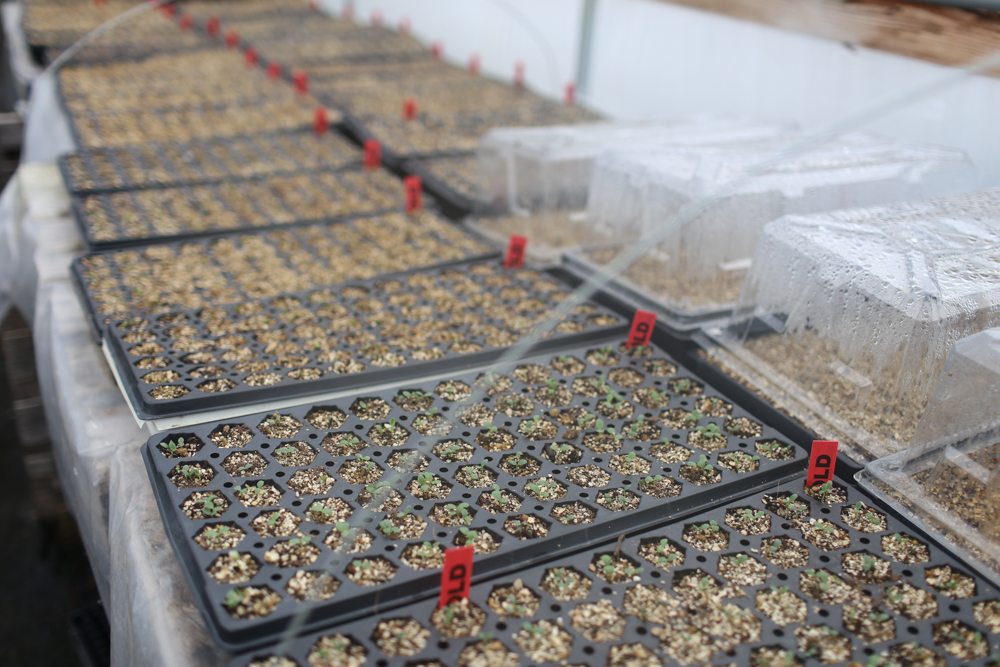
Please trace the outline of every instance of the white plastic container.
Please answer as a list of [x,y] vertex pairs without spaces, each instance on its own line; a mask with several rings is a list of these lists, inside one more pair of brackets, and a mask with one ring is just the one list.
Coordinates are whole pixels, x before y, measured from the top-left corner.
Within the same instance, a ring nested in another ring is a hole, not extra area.
[[528,253],[535,261],[556,262],[565,250],[596,243],[606,242],[614,238],[586,223],[586,208],[595,160],[604,153],[615,150],[671,151],[684,146],[720,146],[759,141],[788,135],[795,129],[791,124],[761,122],[744,119],[705,116],[657,123],[564,125],[530,128],[497,128],[486,134],[480,142],[478,152],[481,199],[495,217],[471,221],[480,231],[502,244],[512,232],[528,236]]
[[[819,434],[840,439],[863,461],[885,456],[915,444],[981,430],[975,423],[967,427],[953,412],[937,418],[932,435],[929,403],[951,350],[960,339],[1000,324],[1000,190],[932,200],[803,216],[787,216],[765,227],[737,307],[728,326],[709,329],[707,334],[726,349],[715,351],[719,358]],[[979,409],[972,409],[967,417],[978,418]]]
[[859,478],[865,486],[888,497],[913,519],[943,538],[952,548],[991,571],[994,578],[1000,578],[1000,411],[1000,328],[994,328],[962,339],[953,348],[918,428],[917,437],[923,444],[871,463]]
[[[804,214],[946,194],[971,188],[975,171],[962,151],[931,146],[905,144],[865,134],[846,135],[792,159],[777,159],[790,141],[782,139],[728,147],[689,147],[682,151],[609,154],[595,164],[586,221],[597,232],[616,239],[616,247],[592,249],[574,258],[591,268],[606,264],[619,252],[622,241],[649,244],[652,233],[662,240],[624,274],[628,291],[645,296],[679,327],[719,317],[732,308],[747,272],[758,239],[766,223],[784,215]],[[727,195],[696,215],[686,215],[683,211],[721,193]]]

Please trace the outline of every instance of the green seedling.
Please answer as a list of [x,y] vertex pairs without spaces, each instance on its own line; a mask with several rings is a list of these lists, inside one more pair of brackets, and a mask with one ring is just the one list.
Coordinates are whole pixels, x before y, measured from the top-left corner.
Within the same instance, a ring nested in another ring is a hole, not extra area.
[[401,531],[393,522],[391,519],[383,519],[379,524],[380,529],[386,536],[393,537],[399,535]]
[[760,520],[765,517],[765,513],[763,511],[746,508],[741,511],[741,516],[744,520],[748,522],[752,522]]
[[709,471],[714,470],[707,456],[703,454],[691,465],[693,465],[698,468],[705,471]]
[[200,467],[192,465],[184,465],[179,468],[179,471],[185,479],[189,480],[202,479],[204,472]]
[[271,513],[268,517],[266,521],[268,527],[273,529],[279,522],[281,518],[281,511],[276,511]]
[[221,514],[223,507],[221,504],[216,502],[214,497],[207,497],[202,500],[202,506],[201,511],[204,517],[216,517]]
[[223,604],[230,609],[235,609],[241,604],[245,596],[245,593],[243,589],[235,588],[228,591],[224,599]]
[[541,637],[544,631],[542,627],[527,621],[522,622],[522,629],[529,633],[536,638]]
[[721,436],[722,432],[717,424],[712,422],[699,426],[694,430],[703,437],[714,438]]
[[161,444],[161,447],[171,454],[176,455],[183,448],[185,448],[186,444],[183,438],[179,438],[175,441],[167,440]]
[[291,446],[285,445],[275,450],[275,454],[279,456],[291,456],[297,454],[299,450],[296,448]]
[[709,521],[695,526],[695,531],[701,533],[709,534],[713,534],[717,533],[721,531],[719,524],[714,520]]
[[290,539],[288,543],[292,546],[297,547],[309,545],[312,539],[310,535],[301,535]]

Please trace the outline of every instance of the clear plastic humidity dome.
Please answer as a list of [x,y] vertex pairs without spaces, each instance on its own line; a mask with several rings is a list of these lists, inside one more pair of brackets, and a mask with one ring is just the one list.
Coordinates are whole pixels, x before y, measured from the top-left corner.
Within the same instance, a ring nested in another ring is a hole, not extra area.
[[527,235],[529,255],[535,259],[554,262],[565,250],[615,239],[585,223],[587,201],[594,161],[604,153],[614,150],[670,151],[679,147],[720,146],[760,142],[791,135],[794,125],[737,118],[703,116],[658,123],[566,125],[531,128],[500,128],[492,130],[481,140],[478,152],[480,198],[491,217],[475,218],[474,223],[481,232],[498,241],[504,241],[512,233]]
[[[586,220],[596,231],[616,240],[612,247],[590,249],[577,258],[589,265],[606,265],[620,252],[622,240],[651,245],[653,233],[661,240],[628,269],[623,282],[635,292],[648,295],[662,308],[677,329],[724,314],[736,301],[763,226],[782,215],[810,213],[952,193],[966,188],[974,169],[962,151],[930,146],[904,144],[866,134],[843,135],[800,156],[787,159],[776,158],[789,143],[787,139],[729,148],[689,148],[682,151],[608,154],[595,163]],[[688,217],[681,209],[724,193],[718,202]]]
[[974,409],[934,418],[928,405],[950,350],[964,337],[1000,324],[1000,190],[933,200],[804,216],[787,216],[767,226],[754,253],[752,267],[730,326],[709,332],[729,350],[722,358],[822,436],[840,437],[863,460],[884,456],[909,445],[981,430],[981,413]]
[[1000,576],[1000,457],[1000,328],[993,328],[965,338],[955,345],[940,376],[926,412],[919,422],[915,438],[924,444],[876,461],[869,465],[861,476],[861,483],[896,500],[897,505],[926,527],[942,534],[954,547],[992,570],[995,578]]

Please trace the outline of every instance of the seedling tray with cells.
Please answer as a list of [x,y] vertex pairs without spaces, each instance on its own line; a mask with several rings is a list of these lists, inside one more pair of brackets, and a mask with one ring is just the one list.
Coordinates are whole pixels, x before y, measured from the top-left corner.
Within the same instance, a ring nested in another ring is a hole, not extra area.
[[1000,594],[988,581],[971,576],[962,565],[859,492],[836,484],[804,492],[801,481],[778,486],[670,525],[640,533],[504,577],[474,583],[469,599],[438,609],[434,598],[294,640],[285,653],[263,647],[232,661],[233,667],[303,664],[454,665],[583,664],[616,667],[655,667],[663,664],[801,667],[807,664],[894,665],[992,665],[1000,636]]
[[444,210],[455,217],[464,216],[483,207],[478,178],[477,156],[472,153],[460,153],[430,158],[408,160],[401,166],[406,173],[420,176],[423,187],[434,195],[438,202],[444,205]]
[[385,170],[368,171],[360,169],[271,175],[243,181],[86,195],[72,198],[74,214],[89,247],[112,247],[158,240],[182,238],[245,229],[274,227],[331,220],[398,209],[403,198],[403,189],[399,181]]
[[284,292],[295,292],[412,269],[479,259],[495,254],[477,238],[426,209],[411,215],[397,212],[361,217],[347,221],[233,234],[227,236],[94,253],[74,261],[73,273],[98,336],[108,320],[162,315],[177,310],[226,305],[245,299],[273,297]]
[[[183,415],[214,409],[310,395],[455,370],[491,362],[532,327],[546,319],[552,307],[571,294],[558,271],[545,273],[533,269],[505,270],[494,260],[440,269],[422,270],[394,277],[346,283],[336,287],[283,295],[270,299],[246,299],[229,306],[176,312],[158,317],[117,321],[106,336],[127,396],[137,416],[143,419]],[[581,303],[537,345],[542,350],[624,333],[626,321],[600,305]]]
[[[617,343],[572,347],[565,353],[530,356],[505,373],[474,371],[327,402],[161,434],[150,440],[144,452],[161,511],[209,626],[226,645],[251,643],[279,631],[302,606],[296,594],[313,589],[323,602],[309,617],[314,626],[372,613],[376,603],[382,607],[436,594],[443,550],[453,545],[475,546],[477,574],[509,572],[564,553],[766,486],[802,467],[803,452],[704,384],[658,348],[627,349]],[[324,575],[346,530],[364,529],[362,545]],[[218,574],[220,562],[246,569],[236,578]],[[205,530],[215,537],[223,526],[228,539],[206,545]],[[362,505],[373,515],[350,519]],[[463,403],[478,388],[484,400]]]
[[185,144],[144,144],[117,148],[84,150],[61,157],[59,163],[64,181],[71,193],[82,194],[199,184],[277,174],[346,167],[352,165],[360,166],[361,151],[341,134],[332,133],[318,138],[313,131],[295,131],[282,133],[268,133]]

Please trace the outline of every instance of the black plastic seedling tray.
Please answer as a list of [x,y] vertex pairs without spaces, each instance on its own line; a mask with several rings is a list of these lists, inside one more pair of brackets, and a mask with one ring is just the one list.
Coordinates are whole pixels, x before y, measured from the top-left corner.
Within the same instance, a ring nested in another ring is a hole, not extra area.
[[[667,304],[633,283],[626,276],[616,276],[608,284],[606,289],[620,298],[634,304],[638,307],[658,313],[664,325],[674,334],[681,337],[689,338],[697,331],[710,324],[717,323],[732,313],[732,308],[680,310]],[[606,274],[606,269],[587,258],[583,251],[577,250],[563,254],[563,263],[566,268],[582,278]]]
[[[570,294],[560,270],[505,269],[495,260],[449,267],[413,271],[393,277],[348,282],[332,287],[194,311],[178,311],[155,318],[119,321],[108,327],[105,338],[131,406],[138,418],[151,419],[295,398],[459,370],[494,361],[529,328],[547,318],[550,307]],[[625,333],[628,321],[598,304],[581,304],[538,344],[544,351]]]
[[[282,631],[303,605],[285,591],[298,570],[315,571],[332,564],[339,589],[310,613],[307,629],[370,615],[380,609],[435,595],[440,579],[439,551],[428,545],[423,569],[408,564],[427,540],[446,547],[464,542],[470,529],[480,550],[475,567],[480,576],[517,572],[536,563],[763,488],[804,467],[804,451],[750,416],[655,347],[626,351],[620,335],[600,343],[566,348],[562,354],[533,354],[502,374],[471,371],[380,391],[363,390],[347,398],[161,433],[142,450],[167,529],[213,635],[228,648],[261,644]],[[353,521],[370,534],[371,546],[356,554],[342,556],[331,549],[347,526],[336,526],[398,472],[397,496],[385,500],[387,505]],[[252,621],[235,618],[227,611],[226,600],[235,607],[246,586],[268,588],[281,598],[270,614]],[[218,557],[229,558],[231,549],[261,566],[247,582],[218,583],[209,572]],[[286,568],[270,565],[266,552],[291,539],[304,549],[303,537],[315,548],[313,561]],[[261,535],[257,531],[281,507],[302,522],[282,536]],[[222,524],[244,538],[208,551],[196,541]],[[351,577],[364,575],[368,558],[372,567],[389,567],[393,576],[378,585],[360,586]],[[460,402],[479,386],[486,394],[470,410]],[[330,514],[309,510],[314,500],[331,499]],[[212,517],[206,519],[197,508],[208,506],[198,493],[211,494]],[[454,415],[459,415],[451,431],[434,430]],[[709,443],[695,434],[716,431]]]
[[[124,303],[123,319],[157,315],[186,307],[217,306],[262,295],[246,293],[247,270],[259,274],[266,271],[270,282],[309,267],[309,287],[325,287],[347,280],[497,257],[497,253],[474,233],[450,224],[428,209],[414,215],[400,212],[360,217],[342,222],[295,226],[273,230],[236,232],[217,238],[208,238],[93,253],[74,260],[70,269],[97,338],[101,338],[115,301]],[[154,272],[127,273],[124,265],[169,262],[169,269],[197,275],[196,285],[186,281],[181,290],[168,282],[150,299],[139,292],[157,284]],[[206,269],[215,282],[233,290],[234,298],[226,299],[199,273]],[[232,251],[253,261],[227,270],[225,255]],[[347,243],[358,238],[364,240],[360,248]],[[392,246],[387,246],[385,233],[389,232]],[[94,273],[88,278],[88,266],[94,267]],[[396,247],[406,247],[406,252],[395,252]]]
[[[434,168],[434,163],[475,159],[475,153],[462,152],[453,154],[421,159],[409,159],[402,162],[401,169],[406,173],[420,177],[423,187],[437,199],[446,214],[455,219],[460,219],[486,208],[486,204],[476,199],[474,193],[469,193],[469,187],[464,187],[440,175]],[[474,188],[477,181],[477,173],[474,168],[464,181]]]
[[[991,583],[977,576],[869,497],[847,484],[837,486],[846,502],[821,502],[804,494],[800,478],[676,522],[533,567],[504,578],[477,577],[467,604],[437,611],[434,598],[286,642],[281,649],[259,649],[232,660],[231,666],[262,665],[272,654],[286,657],[298,664],[347,664],[346,655],[355,657],[351,664],[410,665],[540,664],[639,665],[681,664],[801,666],[807,664],[870,665],[992,665],[1000,640],[1000,593]],[[763,498],[787,498],[792,492],[808,502],[808,514],[792,522],[774,510],[781,507]],[[815,545],[816,525],[830,525],[849,546]],[[907,558],[894,544],[910,543],[923,545]],[[870,514],[878,524],[857,523]],[[745,519],[752,514],[762,530]]]
[[[337,131],[318,138],[313,131],[299,130],[221,138],[190,144],[150,145],[102,149],[86,149],[59,157],[58,165],[70,194],[88,194],[215,183],[270,175],[361,166],[361,151]],[[86,173],[86,182],[80,182],[74,172],[73,163]]]
[[[392,211],[403,198],[403,185],[383,170],[343,169],[260,176],[233,182],[75,196],[71,198],[72,211],[85,242],[92,249],[119,248],[161,241],[190,239],[245,230],[275,228],[340,220]],[[301,205],[317,209],[315,198],[321,194],[331,195],[322,217],[305,217],[300,212]],[[350,211],[339,215],[331,210],[338,202],[331,193],[337,187],[342,202],[349,202]],[[129,221],[142,227],[131,234],[128,228]],[[234,204],[252,209],[252,214],[234,209]],[[110,228],[107,232],[100,231],[103,216]],[[101,213],[96,217],[87,210],[92,207]],[[174,205],[183,208],[175,219]],[[156,219],[165,221],[159,227]],[[199,210],[205,217],[196,217]]]

